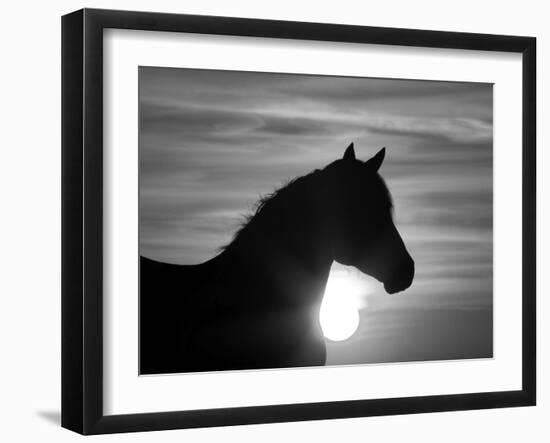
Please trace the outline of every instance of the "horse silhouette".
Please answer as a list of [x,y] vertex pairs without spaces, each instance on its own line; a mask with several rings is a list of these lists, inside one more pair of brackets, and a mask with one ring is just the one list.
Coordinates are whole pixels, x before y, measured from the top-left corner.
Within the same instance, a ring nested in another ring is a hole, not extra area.
[[353,266],[382,282],[387,293],[402,291],[411,285],[414,274],[414,264],[392,220],[392,198],[378,170],[384,160],[385,148],[365,163],[356,158],[352,142],[342,158],[321,169],[295,179],[274,193],[260,200],[255,212],[216,257],[199,265],[174,265],[140,257],[140,374],[147,374],[292,367],[324,365],[326,361],[326,348],[319,320],[320,307],[332,262]]

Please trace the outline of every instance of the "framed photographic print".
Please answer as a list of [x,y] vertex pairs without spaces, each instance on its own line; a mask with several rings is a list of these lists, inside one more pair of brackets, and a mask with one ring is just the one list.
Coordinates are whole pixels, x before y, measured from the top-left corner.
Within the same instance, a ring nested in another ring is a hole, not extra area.
[[535,38],[217,17],[84,9],[62,17],[63,294],[62,299],[62,426],[84,434],[91,434],[535,405],[536,394],[535,315],[535,73]]

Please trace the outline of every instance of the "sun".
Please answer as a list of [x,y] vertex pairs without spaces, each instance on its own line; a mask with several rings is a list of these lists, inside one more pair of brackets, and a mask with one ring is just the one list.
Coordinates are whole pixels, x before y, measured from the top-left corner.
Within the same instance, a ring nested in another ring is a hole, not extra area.
[[360,298],[365,289],[361,281],[354,273],[339,265],[332,268],[327,284],[320,311],[320,321],[324,336],[331,341],[343,341],[349,338],[355,333],[358,328],[360,320],[359,312],[360,304]]

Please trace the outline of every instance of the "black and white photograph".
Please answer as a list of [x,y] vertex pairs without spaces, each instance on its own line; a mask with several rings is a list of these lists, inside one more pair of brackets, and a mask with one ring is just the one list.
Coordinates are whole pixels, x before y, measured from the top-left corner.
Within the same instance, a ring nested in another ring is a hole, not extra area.
[[[536,153],[540,132],[540,56],[546,30],[539,8],[500,9],[471,2],[449,12],[421,2],[413,5],[303,5],[291,1],[285,11],[260,13],[255,4],[169,8],[70,9],[56,15],[55,59],[43,51],[44,23],[33,33],[10,32],[30,45],[7,72],[22,82],[6,82],[10,114],[22,118],[5,150],[23,161],[4,163],[16,177],[8,177],[6,189],[17,205],[3,217],[23,230],[4,229],[14,248],[3,253],[8,262],[22,263],[24,273],[5,275],[15,283],[5,300],[22,304],[24,316],[6,308],[8,339],[18,358],[7,359],[9,399],[10,411],[23,402],[35,410],[35,422],[22,413],[8,424],[15,435],[48,435],[47,421],[82,435],[161,432],[169,440],[182,439],[178,429],[207,440],[331,441],[346,436],[398,442],[419,434],[427,443],[445,438],[450,441],[535,440],[541,435],[544,412],[537,375],[541,362],[539,330],[548,335],[536,303],[545,275],[539,268],[545,215],[539,204],[544,178]],[[31,196],[39,196],[54,170],[58,204],[38,198],[35,205],[13,193],[24,184]],[[57,265],[61,272],[48,273],[61,288],[60,301],[43,298],[44,274],[28,272],[32,263],[38,271]],[[54,236],[44,233],[45,205],[57,212],[61,222]],[[49,154],[46,128],[60,137],[60,158]],[[49,72],[59,88],[48,88],[41,73]],[[59,329],[53,328],[48,309],[57,313]],[[17,343],[18,328],[26,331],[27,342]],[[57,245],[40,246],[33,233]],[[51,124],[60,97],[59,125]],[[55,337],[55,349],[44,344]]]
[[415,80],[139,66],[139,308],[139,371],[141,375],[348,365],[383,364],[493,358],[493,84],[485,83]]

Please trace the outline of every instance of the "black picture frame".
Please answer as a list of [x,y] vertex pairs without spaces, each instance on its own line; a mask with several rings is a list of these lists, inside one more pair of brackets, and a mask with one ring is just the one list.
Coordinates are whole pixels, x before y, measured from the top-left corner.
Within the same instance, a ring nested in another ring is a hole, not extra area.
[[[62,20],[62,426],[82,434],[94,434],[308,420],[523,406],[536,405],[536,94],[536,38],[525,37],[417,30],[207,16],[83,9],[64,16]],[[103,137],[103,30],[108,28],[291,39],[510,52],[522,54],[523,83],[522,112],[523,253],[522,334],[522,389],[516,391],[476,393],[313,403],[133,414],[127,415],[103,415],[102,277],[103,255],[103,187],[102,183]]]

